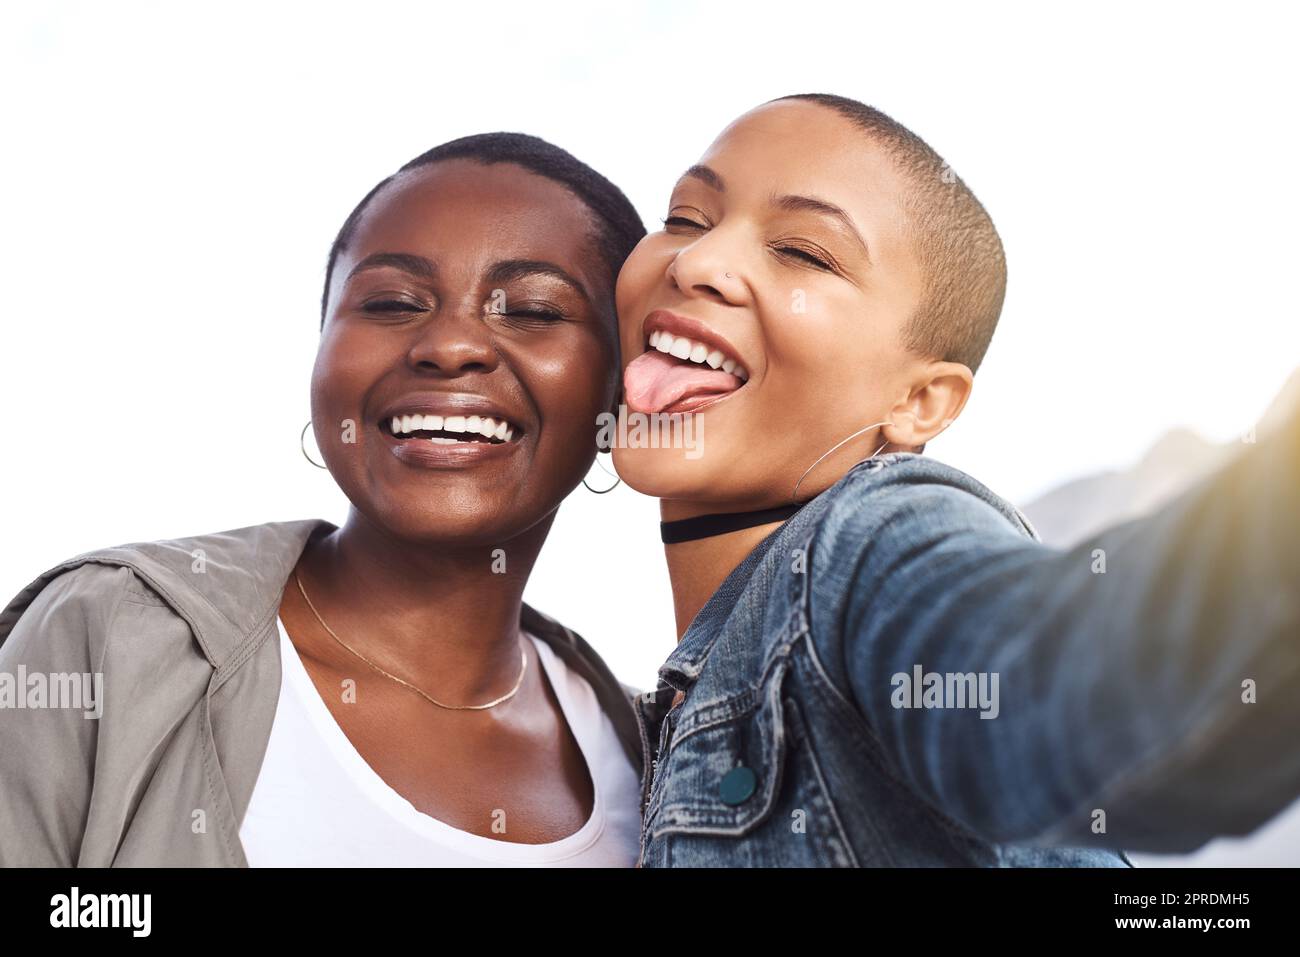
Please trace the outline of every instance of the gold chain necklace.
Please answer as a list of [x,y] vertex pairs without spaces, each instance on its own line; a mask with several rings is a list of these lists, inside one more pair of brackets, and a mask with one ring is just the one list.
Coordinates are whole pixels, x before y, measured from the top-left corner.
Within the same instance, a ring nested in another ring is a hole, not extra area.
[[420,695],[438,707],[450,710],[485,710],[496,706],[514,697],[522,685],[526,671],[527,659],[526,653],[521,647],[521,669],[514,687],[506,694],[488,703],[479,705],[449,705],[438,701],[419,688],[382,668],[344,642],[325,622],[309,598],[295,568],[293,576],[300,592],[316,619],[331,637],[349,652],[367,664],[371,668]]

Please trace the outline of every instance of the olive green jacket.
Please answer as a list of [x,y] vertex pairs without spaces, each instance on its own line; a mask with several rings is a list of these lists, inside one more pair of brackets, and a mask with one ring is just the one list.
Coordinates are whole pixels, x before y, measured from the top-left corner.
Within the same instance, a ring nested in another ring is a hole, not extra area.
[[[41,574],[0,612],[0,866],[248,866],[237,832],[263,761],[278,700],[281,676],[277,613],[287,579],[309,540],[335,529],[328,521],[304,520],[266,524],[190,538],[125,545],[83,553]],[[630,687],[621,684],[583,638],[525,605],[521,622],[591,684],[640,774],[643,754]],[[94,689],[93,678],[65,683],[61,697],[52,690],[67,676],[103,675],[97,709],[70,706],[72,685]],[[43,684],[49,689],[43,703],[32,689]]]

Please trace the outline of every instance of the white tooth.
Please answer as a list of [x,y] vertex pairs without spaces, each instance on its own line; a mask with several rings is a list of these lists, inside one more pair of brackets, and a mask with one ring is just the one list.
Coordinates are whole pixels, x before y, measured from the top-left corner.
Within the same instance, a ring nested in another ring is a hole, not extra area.
[[408,433],[414,430],[412,422],[413,417],[409,415],[404,415],[402,418],[402,433]]
[[466,420],[464,416],[449,416],[444,419],[443,429],[446,431],[460,433],[465,431],[466,427]]
[[663,353],[669,353],[673,344],[673,338],[671,334],[663,332],[655,346],[657,350]]
[[512,441],[513,437],[513,426],[507,426],[505,434],[505,441]]
[[431,423],[434,417],[431,415],[424,415],[422,416],[415,416],[412,418],[418,420],[417,427],[422,430],[432,430],[436,427]]
[[439,436],[433,436],[428,440],[436,444],[457,444],[458,440],[447,437]]
[[705,360],[710,367],[717,369],[722,366],[724,359],[724,354],[718,350],[714,350],[708,354]]
[[683,337],[675,338],[669,351],[672,356],[682,359],[689,359],[692,349],[692,344],[690,340]]
[[722,363],[721,367],[725,373],[732,373],[736,366],[736,360],[727,357]]
[[402,421],[400,416],[393,416],[391,422],[391,429],[393,434],[400,434],[402,427]]
[[747,380],[749,376],[748,372],[743,367],[737,366],[734,371],[734,374],[743,381]]
[[495,420],[489,417],[484,417],[481,421],[478,432],[487,438],[492,438],[497,430],[497,424]]
[[503,441],[507,439],[507,436],[510,430],[507,422],[503,421],[497,425],[494,435],[495,438]]
[[470,415],[465,422],[465,431],[471,433],[478,433],[481,428],[482,420],[480,416],[476,415]]
[[695,343],[692,348],[689,357],[692,362],[699,363],[703,363],[709,354],[709,350],[707,346],[699,343]]
[[424,427],[426,430],[437,431],[443,429],[443,417],[439,415],[426,415],[424,418]]
[[658,342],[661,337],[661,330],[654,330],[649,337],[649,345],[652,347],[656,347]]

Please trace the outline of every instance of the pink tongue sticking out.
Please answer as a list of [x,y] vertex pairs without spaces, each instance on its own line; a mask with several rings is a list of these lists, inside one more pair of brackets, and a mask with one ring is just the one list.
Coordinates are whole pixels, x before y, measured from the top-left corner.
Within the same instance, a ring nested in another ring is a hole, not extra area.
[[625,398],[632,411],[647,413],[658,413],[687,398],[707,396],[711,398],[729,393],[740,387],[742,381],[734,375],[703,365],[679,359],[653,349],[641,355],[628,365],[624,373]]

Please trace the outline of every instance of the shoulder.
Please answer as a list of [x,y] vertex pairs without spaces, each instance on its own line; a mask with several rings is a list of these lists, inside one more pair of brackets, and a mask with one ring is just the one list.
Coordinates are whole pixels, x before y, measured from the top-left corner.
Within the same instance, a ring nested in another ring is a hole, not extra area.
[[1027,518],[1019,509],[967,473],[935,459],[910,453],[894,453],[859,463],[825,494],[828,502],[817,522],[818,536],[841,540],[847,533],[860,539],[864,534],[897,533],[903,528],[928,529],[931,533],[980,529],[1032,539],[1039,537]]
[[860,463],[824,494],[827,499],[808,533],[810,575],[807,587],[816,593],[815,616],[837,620],[846,603],[871,603],[883,588],[895,594],[993,559],[998,555],[1038,545],[1035,531],[1019,510],[963,471],[938,461],[909,453],[897,453]]
[[128,615],[130,625],[116,630],[146,639],[163,633],[195,638],[211,664],[218,666],[245,637],[263,629],[267,615],[275,613],[284,582],[310,536],[331,529],[330,523],[307,520],[271,523],[189,537],[137,542],[92,550],[70,558],[43,572],[11,599],[0,615],[0,646],[23,639],[24,635],[40,632],[42,643],[85,641],[90,636],[109,633],[116,616]]
[[128,568],[92,563],[66,562],[38,576],[15,596],[0,613],[0,645],[10,654],[21,651],[38,635],[48,652],[56,652],[56,646],[85,646],[90,636],[107,634],[112,619],[122,601],[130,595],[145,600],[149,593]]
[[846,649],[851,638],[882,629],[898,640],[901,630],[926,620],[958,583],[976,579],[982,571],[1026,550],[1043,548],[1026,518],[1013,506],[963,471],[930,458],[907,453],[897,453],[860,463],[830,489],[808,535],[808,570],[803,587],[804,609],[818,655],[843,697],[849,697],[850,675]]

